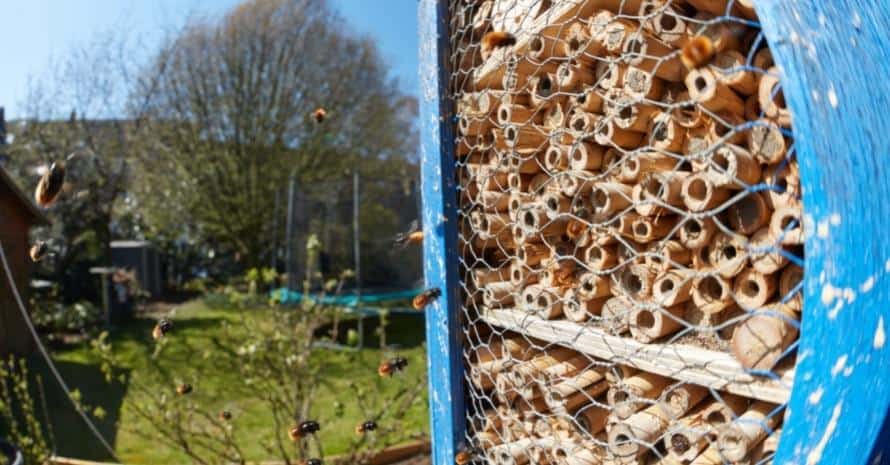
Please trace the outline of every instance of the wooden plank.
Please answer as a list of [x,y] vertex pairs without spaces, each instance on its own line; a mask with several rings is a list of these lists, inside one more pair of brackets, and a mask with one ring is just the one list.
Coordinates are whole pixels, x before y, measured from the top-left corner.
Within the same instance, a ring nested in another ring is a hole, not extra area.
[[565,320],[544,320],[516,310],[508,309],[488,310],[483,319],[490,324],[521,333],[553,343],[566,346],[587,354],[679,380],[701,385],[718,390],[779,404],[787,402],[793,380],[793,369],[778,370],[776,379],[755,376],[743,367],[729,354],[681,344],[645,344],[630,338],[611,335],[598,329]]

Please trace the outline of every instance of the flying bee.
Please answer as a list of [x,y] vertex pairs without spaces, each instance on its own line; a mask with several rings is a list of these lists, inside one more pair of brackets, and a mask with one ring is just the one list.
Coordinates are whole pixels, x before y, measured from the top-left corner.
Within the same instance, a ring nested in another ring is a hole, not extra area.
[[173,324],[167,318],[163,318],[155,325],[153,329],[152,334],[153,339],[158,340],[163,337],[167,335],[173,328]]
[[300,462],[300,465],[322,465],[323,461],[321,459],[317,458],[309,458],[311,459],[307,459]]
[[396,357],[389,360],[385,360],[379,365],[378,370],[378,374],[381,376],[393,376],[397,372],[404,370],[408,363],[407,359],[403,357]]
[[481,53],[483,57],[486,57],[497,48],[511,46],[516,43],[516,38],[508,32],[500,31],[491,31],[484,35],[481,41]]
[[219,413],[219,419],[222,421],[227,421],[231,420],[232,416],[231,412],[227,411],[228,410],[224,410]]
[[66,170],[63,162],[53,162],[50,167],[43,175],[38,183],[35,192],[35,200],[39,206],[46,208],[52,205],[61,191],[64,184]]
[[318,107],[313,113],[312,116],[316,123],[322,123],[325,119],[327,115],[327,111],[322,107]]
[[374,431],[378,428],[378,424],[373,420],[368,420],[356,426],[355,430],[357,434],[362,434]]
[[44,241],[38,241],[34,244],[33,244],[29,251],[29,256],[33,262],[38,262],[44,258],[49,251],[49,245]]
[[177,386],[176,390],[177,394],[182,395],[186,395],[192,392],[193,389],[191,385],[186,383],[182,383]]
[[414,244],[418,244],[423,241],[424,233],[420,228],[417,220],[414,220],[411,224],[407,232],[396,234],[394,241],[395,245],[405,248],[410,245]]
[[313,434],[320,430],[320,426],[318,422],[313,420],[306,420],[299,423],[298,425],[291,428],[288,433],[289,436],[292,441],[297,441],[306,436],[310,434]]
[[682,47],[680,58],[683,64],[690,70],[702,67],[710,62],[713,58],[716,51],[712,40],[706,36],[696,36]]
[[430,288],[415,296],[412,302],[413,307],[417,310],[421,310],[428,306],[433,301],[441,296],[441,290],[437,288]]

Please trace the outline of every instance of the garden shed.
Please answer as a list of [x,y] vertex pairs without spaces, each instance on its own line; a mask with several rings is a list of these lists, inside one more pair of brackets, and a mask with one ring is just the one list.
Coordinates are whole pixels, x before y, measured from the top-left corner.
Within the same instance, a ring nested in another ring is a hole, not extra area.
[[[49,224],[47,218],[31,199],[12,179],[5,169],[0,166],[0,239],[2,243],[18,289],[23,299],[27,301],[27,290],[32,264],[28,257],[29,241],[29,232],[32,227]],[[33,349],[33,342],[27,330],[26,323],[20,314],[4,272],[2,285],[0,285],[0,355],[11,352],[26,353]]]

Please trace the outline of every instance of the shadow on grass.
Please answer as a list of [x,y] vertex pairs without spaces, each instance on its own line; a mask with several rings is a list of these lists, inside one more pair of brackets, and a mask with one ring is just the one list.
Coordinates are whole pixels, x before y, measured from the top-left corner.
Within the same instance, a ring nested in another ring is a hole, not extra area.
[[[32,389],[35,402],[39,411],[37,420],[43,423],[49,420],[55,454],[63,456],[106,461],[113,460],[110,455],[96,438],[76,411],[62,389],[54,379],[45,361],[41,358],[33,358],[28,362],[32,375],[39,375],[43,382],[47,411],[43,412],[39,391]],[[121,409],[128,385],[116,381],[109,383],[97,364],[56,361],[56,365],[61,375],[70,388],[80,392],[82,401],[91,419],[107,442],[113,446],[117,435]],[[100,419],[93,414],[98,406],[104,413]]]

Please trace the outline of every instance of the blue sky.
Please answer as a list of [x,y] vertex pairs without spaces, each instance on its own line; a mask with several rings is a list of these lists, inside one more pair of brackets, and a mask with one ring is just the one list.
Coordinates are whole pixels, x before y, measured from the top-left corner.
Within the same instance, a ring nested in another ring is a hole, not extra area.
[[[46,72],[53,57],[61,57],[71,44],[90,41],[96,35],[123,28],[131,33],[139,40],[150,44],[159,42],[163,36],[163,31],[178,27],[190,15],[220,14],[237,4],[240,0],[0,0],[0,44],[0,106],[6,107],[7,119],[22,116],[21,104],[28,85],[29,77],[38,76]],[[417,60],[417,0],[330,0],[333,7],[341,13],[349,25],[359,34],[367,34],[376,39],[384,57],[406,92],[418,95]]]

